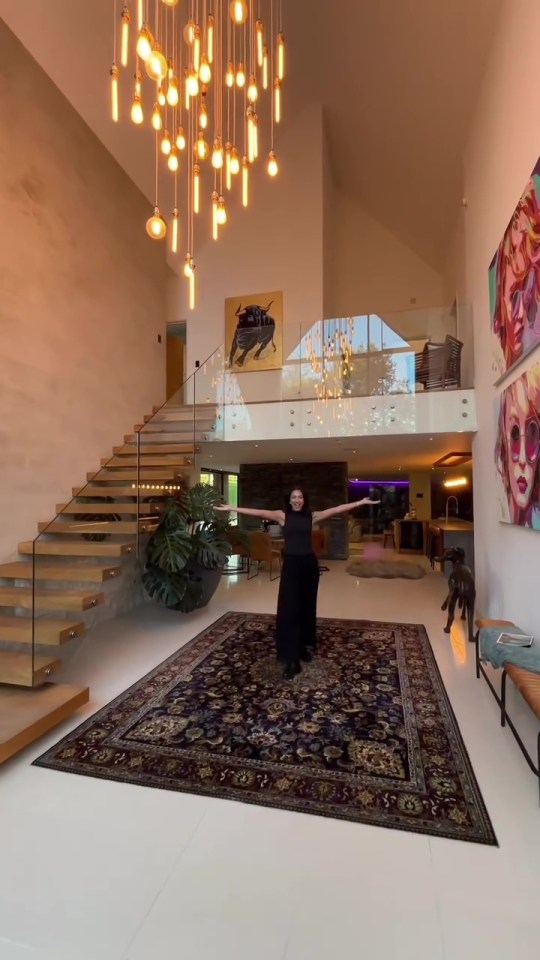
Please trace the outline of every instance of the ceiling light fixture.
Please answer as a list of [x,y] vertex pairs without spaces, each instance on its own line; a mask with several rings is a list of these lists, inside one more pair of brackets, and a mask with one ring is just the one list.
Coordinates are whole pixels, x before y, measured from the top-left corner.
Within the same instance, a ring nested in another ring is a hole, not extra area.
[[466,477],[458,477],[460,478],[451,479],[443,481],[443,486],[446,488],[450,488],[463,487],[468,485],[468,481]]
[[[227,222],[226,192],[234,189],[236,175],[243,207],[248,207],[250,196],[249,183],[252,166],[258,161],[262,113],[270,119],[266,137],[270,147],[265,163],[268,178],[275,180],[280,170],[274,142],[274,130],[282,118],[282,90],[286,73],[286,48],[283,30],[283,0],[185,0],[114,0],[113,59],[110,72],[112,120],[119,121],[119,65],[135,72],[135,86],[130,105],[132,122],[140,126],[149,122],[156,131],[164,131],[162,155],[156,155],[156,167],[161,164],[180,179],[178,160],[168,130],[176,132],[176,148],[188,151],[179,184],[185,198],[185,206],[176,201],[170,219],[175,234],[179,215],[185,223],[188,249],[194,251],[194,215],[201,211],[200,195],[206,189],[209,199],[215,191],[219,199],[219,218],[211,211],[210,223],[214,237]],[[159,210],[156,196],[154,213],[147,221],[147,231],[153,239],[163,239],[168,227]],[[194,305],[194,265],[191,253],[186,258],[192,269],[188,274],[190,303]],[[212,159],[204,165],[210,185],[208,189],[199,182],[204,160]],[[265,91],[268,111],[261,105]],[[209,90],[213,109],[207,108]],[[148,76],[143,90],[142,73]]]
[[449,467],[460,466],[472,459],[472,454],[469,452],[450,452],[433,463],[434,467]]

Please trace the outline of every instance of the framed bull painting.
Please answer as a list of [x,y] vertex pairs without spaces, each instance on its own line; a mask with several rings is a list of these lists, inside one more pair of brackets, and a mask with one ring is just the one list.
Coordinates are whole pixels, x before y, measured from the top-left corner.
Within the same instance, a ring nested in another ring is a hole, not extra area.
[[250,294],[225,299],[225,340],[226,358],[229,369],[233,372],[250,372],[280,369],[282,365],[283,296],[280,291],[260,294]]

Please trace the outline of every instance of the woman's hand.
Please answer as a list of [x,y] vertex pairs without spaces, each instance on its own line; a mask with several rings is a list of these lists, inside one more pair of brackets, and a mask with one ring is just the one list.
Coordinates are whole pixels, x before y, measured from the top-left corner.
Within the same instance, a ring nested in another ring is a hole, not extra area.
[[376,505],[381,503],[381,501],[368,498],[363,498],[359,503],[359,505]]
[[214,505],[214,510],[224,512],[230,512],[231,508],[227,505],[223,504],[218,504]]

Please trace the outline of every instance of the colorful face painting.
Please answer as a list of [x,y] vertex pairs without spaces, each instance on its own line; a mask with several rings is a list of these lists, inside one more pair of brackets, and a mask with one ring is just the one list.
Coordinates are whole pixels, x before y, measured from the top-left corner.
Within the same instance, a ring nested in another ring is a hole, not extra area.
[[489,268],[490,306],[491,325],[494,347],[494,369],[498,381],[520,360],[540,342],[540,163],[539,159]]
[[508,523],[540,530],[540,497],[539,470],[540,436],[540,361],[538,361],[503,391],[498,399],[497,421],[498,429],[495,450],[495,460],[499,482],[499,515],[501,520]]

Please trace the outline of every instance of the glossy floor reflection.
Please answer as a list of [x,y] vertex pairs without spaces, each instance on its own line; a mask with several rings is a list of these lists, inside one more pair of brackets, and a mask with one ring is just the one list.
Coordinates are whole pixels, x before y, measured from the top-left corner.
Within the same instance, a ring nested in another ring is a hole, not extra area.
[[[500,729],[496,705],[483,682],[475,680],[472,648],[456,627],[450,638],[443,633],[445,580],[432,572],[420,581],[356,580],[345,573],[345,563],[334,562],[321,581],[318,615],[418,622],[426,626],[501,847],[490,848],[228,802],[67,775],[30,766],[31,760],[86,716],[85,712],[0,769],[0,960],[171,960],[180,956],[195,960],[307,960],[366,957],[370,960],[504,960],[532,960],[538,956],[537,903],[540,886],[540,814],[537,785],[509,732]],[[227,610],[274,611],[278,585],[263,574],[248,582],[245,576],[224,577],[211,607],[188,618],[151,605],[93,630],[73,653],[65,678],[90,683],[92,713]],[[537,726],[526,708],[515,707],[516,717],[527,739],[533,743]]]

